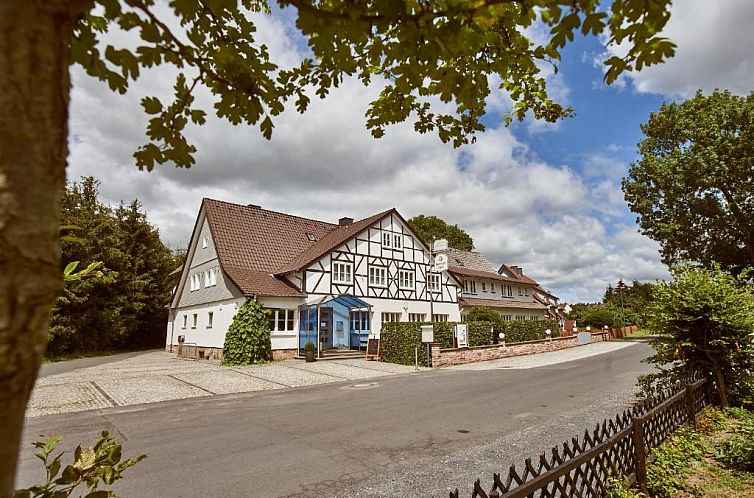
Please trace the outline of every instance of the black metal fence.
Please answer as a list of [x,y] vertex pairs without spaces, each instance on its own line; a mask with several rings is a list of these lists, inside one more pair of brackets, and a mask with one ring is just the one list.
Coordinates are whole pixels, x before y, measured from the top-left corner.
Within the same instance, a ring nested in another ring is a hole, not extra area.
[[[682,425],[694,421],[698,413],[711,402],[710,384],[703,379],[685,386],[680,386],[637,404],[612,420],[605,420],[591,432],[587,430],[582,439],[576,438],[541,455],[538,460],[526,459],[521,470],[512,465],[504,478],[501,474],[494,474],[492,485],[486,491],[478,479],[475,483],[471,497],[476,498],[548,498],[563,497],[598,498],[606,495],[610,478],[616,476],[626,476],[631,483],[646,491],[646,464],[652,461],[652,450],[661,444]],[[450,493],[450,498],[459,498],[459,490]]]

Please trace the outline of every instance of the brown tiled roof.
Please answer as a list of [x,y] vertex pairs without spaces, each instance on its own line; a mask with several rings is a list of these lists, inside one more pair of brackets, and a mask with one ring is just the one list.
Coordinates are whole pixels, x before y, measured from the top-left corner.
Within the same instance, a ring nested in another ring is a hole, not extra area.
[[500,270],[504,270],[506,271],[521,281],[521,282],[537,286],[540,285],[536,281],[527,276],[511,267],[504,264],[500,266]]
[[493,280],[517,283],[522,283],[519,280],[506,277],[497,273],[493,272],[482,271],[464,267],[449,265],[448,270],[451,274],[470,276],[472,277],[485,278]]
[[[316,244],[330,232],[340,227],[333,224],[267,210],[254,206],[246,206],[205,198],[203,202],[217,252],[222,268],[244,294],[281,296],[286,295],[302,295],[287,283],[272,276],[276,269],[286,264],[300,254]],[[310,241],[309,234],[315,239]]]
[[490,299],[474,298],[463,297],[459,299],[459,304],[462,306],[480,306],[497,308],[528,309],[546,309],[546,306],[535,302],[530,302],[514,301]]
[[318,241],[300,254],[285,264],[280,266],[275,273],[279,275],[300,270],[356,235],[370,226],[396,210],[392,208],[390,209],[345,226],[338,226],[333,230],[328,233]]
[[449,248],[443,252],[447,254],[449,261],[449,265],[467,268],[474,270],[496,273],[495,268],[490,263],[484,255],[478,252],[461,250],[454,248]]
[[264,296],[285,297],[300,297],[305,295],[283,279],[282,279],[261,271],[229,267],[225,267],[225,272],[239,288],[243,290],[245,294]]

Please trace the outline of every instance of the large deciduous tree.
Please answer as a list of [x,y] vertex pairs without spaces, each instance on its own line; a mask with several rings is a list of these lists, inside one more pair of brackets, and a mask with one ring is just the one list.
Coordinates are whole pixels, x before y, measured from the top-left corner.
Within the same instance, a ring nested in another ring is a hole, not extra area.
[[642,127],[644,137],[639,144],[640,160],[631,166],[628,177],[623,180],[623,189],[631,210],[636,213],[643,233],[660,243],[664,262],[671,264],[687,259],[709,266],[717,261],[724,269],[736,273],[745,267],[754,265],[754,93],[747,96],[735,96],[726,91],[704,95],[700,92],[686,102],[664,104]]
[[[185,168],[193,164],[194,148],[182,134],[187,124],[202,125],[206,110],[194,107],[194,90],[203,85],[215,99],[214,113],[232,123],[257,125],[265,137],[271,137],[274,119],[291,101],[301,113],[307,108],[310,90],[322,98],[345,78],[353,75],[366,83],[378,77],[385,88],[367,110],[367,125],[375,136],[382,136],[387,125],[413,118],[417,132],[436,132],[442,140],[461,146],[483,127],[480,121],[493,80],[513,99],[509,120],[529,114],[551,122],[571,112],[549,98],[541,66],[558,62],[562,48],[578,33],[599,34],[609,29],[608,43],[623,43],[626,56],[606,59],[606,81],[612,82],[623,72],[656,63],[673,54],[673,44],[657,35],[669,19],[670,0],[614,0],[604,12],[596,0],[383,0],[351,1],[279,0],[280,7],[293,6],[297,25],[309,44],[312,56],[294,67],[278,67],[256,35],[254,17],[271,12],[264,0],[171,0],[158,6],[151,0],[7,0],[0,2],[0,170],[0,357],[0,498],[11,495],[24,412],[44,350],[51,308],[61,285],[58,241],[61,197],[65,184],[70,86],[69,66],[77,64],[121,94],[144,70],[164,63],[178,68],[173,97],[168,103],[151,96],[142,100],[144,111],[152,116],[147,129],[148,142],[134,153],[138,167],[149,169],[163,162]],[[111,46],[103,35],[114,26],[135,35],[126,47]],[[552,32],[550,41],[541,45],[532,42],[525,30],[541,22]],[[166,20],[160,7],[167,7],[175,19]]]
[[456,225],[451,225],[436,216],[417,215],[407,221],[412,230],[418,234],[422,239],[428,243],[441,239],[447,239],[449,247],[469,251],[473,250],[473,238]]

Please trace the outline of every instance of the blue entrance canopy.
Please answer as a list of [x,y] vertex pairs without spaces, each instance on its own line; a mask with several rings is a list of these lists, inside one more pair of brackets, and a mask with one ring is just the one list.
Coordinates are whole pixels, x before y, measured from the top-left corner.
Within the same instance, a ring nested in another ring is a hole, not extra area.
[[346,294],[342,294],[337,297],[325,302],[324,304],[331,302],[335,302],[340,304],[346,307],[351,310],[356,309],[360,309],[371,308],[372,305],[355,296]]

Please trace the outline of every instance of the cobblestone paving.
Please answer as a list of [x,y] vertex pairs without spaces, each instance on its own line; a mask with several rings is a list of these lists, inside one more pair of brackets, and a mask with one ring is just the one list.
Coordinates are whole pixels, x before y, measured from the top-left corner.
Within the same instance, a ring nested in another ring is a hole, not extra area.
[[125,359],[54,375],[38,379],[26,415],[31,417],[156,402],[194,397],[278,389],[363,379],[414,372],[414,367],[354,359],[309,363],[298,360],[290,360],[246,367],[224,367],[216,362],[179,359],[169,353],[152,351]]

